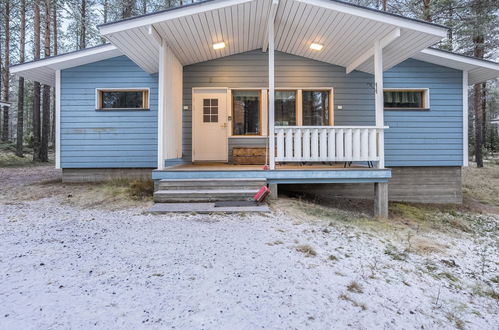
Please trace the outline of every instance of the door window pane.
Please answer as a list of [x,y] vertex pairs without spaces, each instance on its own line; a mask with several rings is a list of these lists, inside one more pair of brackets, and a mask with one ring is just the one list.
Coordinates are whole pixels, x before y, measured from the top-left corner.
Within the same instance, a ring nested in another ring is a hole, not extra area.
[[232,91],[233,99],[233,135],[260,135],[260,91]]
[[218,122],[218,99],[203,99],[203,122],[207,123],[214,122]]
[[329,124],[329,91],[302,91],[302,98],[303,120],[303,126],[324,126]]
[[275,126],[292,126],[296,125],[296,91],[275,91]]
[[390,90],[388,91],[384,91],[384,107],[387,108],[424,108],[424,102],[425,90],[414,91],[396,90]]

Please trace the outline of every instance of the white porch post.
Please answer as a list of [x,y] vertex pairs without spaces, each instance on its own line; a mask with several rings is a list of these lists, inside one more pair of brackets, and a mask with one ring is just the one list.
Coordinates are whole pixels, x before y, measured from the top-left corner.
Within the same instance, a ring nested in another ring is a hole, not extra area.
[[268,35],[269,45],[268,50],[269,66],[268,70],[269,90],[269,112],[268,116],[269,126],[269,161],[270,169],[273,170],[275,169],[275,108],[275,87],[274,64],[274,20],[269,20],[268,27]]
[[463,166],[465,167],[469,166],[469,154],[468,133],[468,110],[469,112],[468,105],[468,71],[463,71],[462,85],[463,93]]
[[60,113],[61,113],[61,70],[56,70],[55,75],[55,117],[56,115],[55,122],[55,165],[56,169],[61,169],[61,128],[60,130],[61,117]]
[[159,60],[158,83],[158,170],[163,170],[165,166],[164,147],[164,134],[165,118],[164,114],[165,110],[164,96],[165,90],[165,79],[164,75],[165,59],[165,45],[161,42],[159,53]]
[[[374,69],[375,91],[375,112],[376,128],[384,128],[384,111],[383,88],[383,57],[382,53],[383,49],[380,41],[376,41],[374,47]],[[378,145],[379,159],[377,167],[380,168],[384,168],[385,164],[384,155],[384,134],[383,130],[380,130],[378,136]]]

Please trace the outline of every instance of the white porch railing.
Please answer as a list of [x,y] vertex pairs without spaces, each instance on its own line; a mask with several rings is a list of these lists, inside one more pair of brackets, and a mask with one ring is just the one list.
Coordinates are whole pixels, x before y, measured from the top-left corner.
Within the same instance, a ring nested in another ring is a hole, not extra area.
[[286,162],[311,162],[334,161],[377,161],[384,165],[384,127],[358,126],[356,127],[344,126],[275,126],[276,142],[276,154],[275,161]]

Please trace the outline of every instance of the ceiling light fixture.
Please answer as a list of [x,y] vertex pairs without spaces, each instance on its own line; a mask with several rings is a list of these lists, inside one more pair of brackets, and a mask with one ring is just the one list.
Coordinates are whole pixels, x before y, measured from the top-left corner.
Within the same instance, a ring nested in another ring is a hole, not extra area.
[[226,47],[226,46],[225,42],[217,42],[219,43],[214,43],[213,45],[213,49],[216,50],[222,49]]
[[310,46],[310,49],[314,50],[319,51],[323,49],[323,45],[321,44],[316,43],[312,43]]

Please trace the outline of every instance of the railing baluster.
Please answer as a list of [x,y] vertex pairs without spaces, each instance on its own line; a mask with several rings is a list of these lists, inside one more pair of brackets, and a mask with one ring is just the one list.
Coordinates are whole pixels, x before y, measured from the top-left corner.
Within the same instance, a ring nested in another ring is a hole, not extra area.
[[369,134],[368,129],[362,129],[361,132],[361,143],[360,145],[361,149],[360,160],[363,161],[367,161],[368,159],[368,153],[369,145],[368,136]]
[[311,132],[311,160],[314,161],[318,161],[319,159],[319,140],[318,129],[312,129]]
[[308,128],[304,130],[303,135],[303,161],[310,161],[310,128],[309,130]]
[[275,129],[277,132],[277,154],[276,161],[283,161],[284,159],[284,130],[280,128],[275,128]]
[[327,130],[326,128],[322,128],[320,131],[320,140],[319,145],[320,149],[319,151],[320,153],[319,157],[321,161],[323,161],[327,160]]
[[285,160],[288,161],[292,161],[293,159],[293,131],[290,127],[289,129],[286,129],[285,138]]
[[345,160],[347,161],[351,161],[352,159],[352,129],[348,128],[345,133]]
[[360,142],[361,144],[360,137],[360,129],[356,128],[357,129],[353,129],[353,143],[352,160],[355,161],[359,161],[361,160],[360,155],[361,147]]
[[302,159],[302,130],[300,129],[294,129],[294,157],[295,161],[301,161]]
[[328,131],[328,147],[327,160],[330,161],[335,161],[336,159],[336,151],[335,153],[336,147],[336,129],[332,128],[329,128]]
[[369,160],[377,160],[377,136],[376,129],[369,129],[369,152],[368,156]]
[[336,146],[337,160],[340,161],[344,160],[345,157],[344,152],[344,129],[340,129],[337,131],[336,138]]

